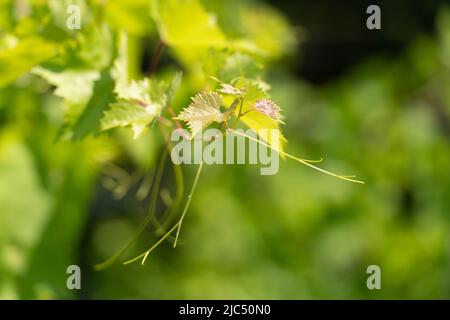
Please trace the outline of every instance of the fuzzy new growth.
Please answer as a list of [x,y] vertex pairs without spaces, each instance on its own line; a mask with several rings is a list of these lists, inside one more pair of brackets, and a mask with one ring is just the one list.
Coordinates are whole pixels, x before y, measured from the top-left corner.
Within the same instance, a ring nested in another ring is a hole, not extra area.
[[260,99],[254,104],[254,108],[258,111],[278,121],[281,121],[281,118],[280,107],[272,101],[268,99]]

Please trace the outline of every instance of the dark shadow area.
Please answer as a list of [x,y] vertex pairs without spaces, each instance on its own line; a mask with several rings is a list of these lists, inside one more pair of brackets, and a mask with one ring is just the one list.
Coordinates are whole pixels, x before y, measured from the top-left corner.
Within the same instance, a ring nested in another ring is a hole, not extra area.
[[[440,8],[449,2],[444,0],[424,1],[417,0],[373,1],[350,0],[346,1],[319,0],[314,1],[271,0],[270,3],[284,12],[290,19],[293,24],[302,27],[305,37],[300,44],[301,59],[296,65],[296,71],[297,75],[316,84],[321,84],[340,76],[353,66],[370,56],[381,55],[395,55],[399,53],[418,35],[424,33],[433,33],[435,29],[435,17]],[[369,16],[366,12],[367,7],[372,4],[380,5],[382,26],[381,30],[367,30],[366,21]]]

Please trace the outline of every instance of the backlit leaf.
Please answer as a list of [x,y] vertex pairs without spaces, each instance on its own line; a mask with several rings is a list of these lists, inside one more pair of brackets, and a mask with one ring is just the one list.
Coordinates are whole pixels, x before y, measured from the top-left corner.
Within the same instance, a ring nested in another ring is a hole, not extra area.
[[134,136],[135,138],[142,134],[149,123],[155,118],[155,114],[149,111],[139,104],[130,102],[125,100],[121,100],[118,102],[110,104],[110,109],[106,111],[102,119],[101,124],[101,129],[106,130],[117,127],[131,126],[133,130]]
[[191,130],[192,136],[195,136],[201,129],[206,127],[214,122],[221,122],[225,120],[225,117],[220,110],[220,107],[222,103],[222,98],[218,93],[214,92],[207,92],[203,93],[200,93],[193,97],[190,105],[186,108],[181,111],[177,118],[178,119],[187,122]]
[[203,47],[225,47],[227,43],[224,35],[218,26],[216,17],[212,14],[205,11],[205,10],[198,0],[153,0],[152,12],[158,28],[160,35],[164,42],[172,46]]
[[100,72],[93,70],[83,70],[69,69],[62,72],[55,72],[38,66],[37,68],[33,69],[33,73],[42,77],[47,80],[51,84],[57,87],[53,93],[58,96],[63,98],[68,101],[75,103],[82,103],[87,101],[91,97],[94,82],[100,78]]
[[12,82],[22,75],[41,63],[55,55],[57,51],[57,46],[40,38],[26,38],[28,39],[18,40],[15,44],[10,47],[0,51],[0,88],[5,86]]

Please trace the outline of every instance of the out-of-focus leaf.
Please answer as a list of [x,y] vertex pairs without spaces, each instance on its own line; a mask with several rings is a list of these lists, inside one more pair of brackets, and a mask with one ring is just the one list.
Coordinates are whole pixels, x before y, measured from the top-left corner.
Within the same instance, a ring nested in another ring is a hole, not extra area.
[[99,79],[100,75],[99,71],[89,70],[65,70],[62,72],[56,72],[39,67],[33,69],[33,73],[38,75],[44,78],[52,85],[56,86],[55,95],[59,96],[68,101],[75,103],[81,103],[86,102],[91,97],[94,82]]
[[12,26],[13,22],[13,1],[9,0],[0,0],[0,31],[6,30],[9,31]]
[[174,97],[175,97],[176,93],[179,88],[181,84],[182,78],[182,72],[176,72],[172,79],[172,80],[169,87],[167,91],[167,101],[169,104]]
[[129,70],[128,47],[128,36],[125,32],[121,32],[118,38],[118,53],[116,58],[113,64],[113,67],[111,73],[112,77],[115,81],[115,85],[114,90],[116,94],[120,96],[121,92],[126,90],[126,88],[129,84],[130,79],[129,78]]
[[135,139],[142,134],[151,122],[161,114],[162,110],[167,106],[178,87],[181,80],[181,74],[177,73],[170,83],[147,78],[137,81],[132,80],[130,84],[116,86],[116,92],[119,99],[117,103],[112,103],[110,109],[105,112],[102,120],[101,129],[106,130],[116,127],[131,126],[133,130]]
[[181,73],[177,73],[170,82],[146,78],[139,80],[129,80],[129,73],[128,46],[128,38],[126,34],[122,33],[119,40],[119,49],[118,56],[114,63],[112,75],[115,81],[115,91],[118,101],[110,105],[110,109],[105,112],[101,122],[101,129],[106,130],[116,127],[132,126],[135,138],[141,135],[152,121],[161,114],[161,111],[165,108],[172,98],[181,82]]
[[111,25],[115,26],[120,30],[125,30],[130,34],[139,36],[155,31],[155,26],[149,14],[149,1],[147,0],[121,1],[123,0],[110,0],[105,5],[105,15],[108,21]]
[[[23,276],[20,282],[21,286],[21,299],[36,299],[73,298],[76,293],[71,290],[67,290],[66,282],[68,275],[65,271],[69,265],[78,264],[79,247],[82,240],[84,227],[88,216],[88,209],[91,198],[97,170],[91,164],[92,150],[85,144],[81,143],[76,146],[72,145],[60,146],[46,150],[49,152],[54,151],[58,155],[58,159],[61,163],[60,172],[61,182],[52,194],[52,206],[44,229],[29,255],[28,270]],[[61,270],[61,272],[49,272],[49,261],[51,261],[51,270]],[[98,152],[95,144],[90,145]],[[47,168],[51,171],[56,168]]]
[[226,38],[218,26],[216,17],[213,14],[206,12],[198,0],[153,0],[151,9],[153,17],[156,22],[160,35],[164,42],[172,46],[189,47],[223,47],[227,46]]
[[128,84],[120,88],[117,94],[120,99],[130,100],[135,101],[142,104],[152,112],[157,113],[161,110],[162,106],[165,105],[166,99],[164,94],[168,84],[147,78],[137,81],[133,80]]
[[79,38],[79,46],[75,48],[74,54],[88,66],[94,69],[100,70],[110,65],[113,55],[114,50],[112,33],[109,27],[105,23],[100,25],[94,25],[90,27],[89,31],[82,34]]
[[231,82],[235,81],[238,77],[244,77],[248,79],[254,79],[259,78],[262,74],[263,68],[261,64],[257,62],[251,57],[248,55],[237,52],[232,54],[227,57],[223,66],[219,72],[219,77],[222,81],[227,82]]
[[16,44],[0,51],[0,88],[7,85],[37,65],[52,57],[52,56],[56,54],[57,46],[40,38],[26,38],[28,39],[18,40]]
[[125,100],[121,100],[116,103],[112,103],[109,110],[106,111],[101,121],[101,129],[106,130],[117,127],[131,126],[133,130],[134,136],[136,138],[143,133],[144,129],[152,122],[156,115],[149,110],[147,110],[144,106]]
[[92,12],[89,8],[85,0],[47,0],[48,11],[49,10],[51,14],[52,24],[65,32],[70,33],[75,33],[79,31],[76,29],[71,29],[67,28],[67,19],[69,15],[67,9],[68,11],[69,6],[76,6],[80,8],[80,28],[87,27],[92,21]]
[[[8,292],[8,281],[4,281],[6,276],[16,278],[27,269],[29,255],[35,244],[41,235],[46,223],[50,209],[50,200],[49,195],[40,183],[31,154],[24,144],[14,136],[4,135],[0,137],[0,220],[0,271],[0,298],[16,298]],[[13,287],[13,291],[18,289]]]
[[87,31],[77,33],[70,38],[63,48],[61,54],[47,61],[43,66],[49,69],[57,71],[64,69],[75,69],[102,70],[110,65],[115,53],[113,34],[110,28],[105,24],[93,24],[95,23],[83,27]]
[[216,78],[223,82],[231,84],[241,78],[253,79],[260,80],[264,74],[264,69],[261,63],[248,54],[238,52],[230,50],[223,50],[211,48],[202,52],[190,55],[190,50],[186,50],[176,50],[177,56],[189,71],[190,80],[196,84],[200,90],[204,89],[205,85],[209,83],[215,85],[218,83],[210,77]]
[[76,123],[73,129],[73,139],[79,139],[89,134],[98,132],[101,117],[104,111],[113,100],[113,91],[114,83],[108,71],[103,71],[99,80],[95,82],[92,96]]
[[233,47],[241,51],[257,55],[264,58],[277,59],[283,55],[292,53],[295,49],[298,41],[296,33],[285,16],[275,8],[261,3],[256,3],[252,1],[234,0],[208,0],[203,2],[207,9],[217,13],[220,27],[233,42]]
[[273,58],[279,58],[285,54],[291,53],[295,50],[297,43],[296,37],[291,27],[285,17],[273,8],[266,6],[258,6],[250,5],[244,7],[241,13],[241,18],[242,30],[244,38],[236,42],[237,46],[263,56]]

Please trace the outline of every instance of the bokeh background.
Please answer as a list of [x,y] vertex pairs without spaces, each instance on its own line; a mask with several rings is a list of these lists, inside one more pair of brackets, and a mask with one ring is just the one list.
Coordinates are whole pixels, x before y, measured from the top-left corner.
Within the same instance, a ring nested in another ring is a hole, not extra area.
[[[382,14],[382,30],[369,31],[366,27],[365,1],[233,1],[204,1],[204,7],[216,13],[220,26],[232,34],[240,27],[234,25],[240,6],[246,5],[276,13],[279,25],[249,14],[243,18],[256,24],[262,43],[274,53],[266,62],[266,80],[272,85],[271,96],[282,108],[285,118],[284,133],[288,140],[287,152],[309,158],[326,158],[322,166],[333,171],[356,174],[366,185],[359,185],[335,179],[288,160],[282,161],[278,175],[261,177],[257,166],[206,166],[183,225],[180,245],[173,249],[169,240],[151,254],[145,266],[137,264],[123,266],[120,262],[142,252],[158,239],[151,226],[117,262],[105,270],[97,271],[92,267],[114,254],[133,234],[145,217],[149,204],[144,193],[155,172],[163,145],[154,129],[136,141],[126,129],[73,141],[57,138],[61,125],[61,100],[53,95],[53,88],[36,75],[26,75],[0,89],[0,298],[7,299],[332,299],[411,299],[450,298],[450,10],[443,1],[411,1],[379,2]],[[136,69],[145,72],[158,39],[148,21],[147,13],[135,9],[145,1],[130,1],[131,9],[119,1],[104,1],[110,20],[123,25],[134,36]],[[173,105],[178,111],[195,92],[195,73],[174,58],[168,50],[163,52],[158,71],[182,67],[187,75]],[[18,6],[28,2],[1,0],[0,25],[2,32],[21,32]],[[69,291],[66,287],[66,267],[74,263],[82,268],[82,290]],[[371,263],[381,267],[382,290],[368,290],[366,269]],[[173,191],[173,177],[169,162],[161,183],[166,196]],[[195,167],[184,166],[186,187],[191,185]],[[283,26],[283,36],[273,39],[275,28]],[[31,1],[32,5],[47,7],[46,1]],[[22,29],[37,27],[21,24]]]

